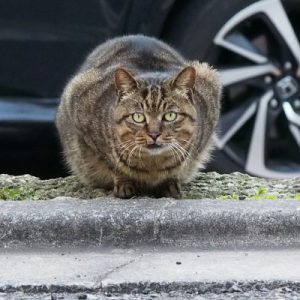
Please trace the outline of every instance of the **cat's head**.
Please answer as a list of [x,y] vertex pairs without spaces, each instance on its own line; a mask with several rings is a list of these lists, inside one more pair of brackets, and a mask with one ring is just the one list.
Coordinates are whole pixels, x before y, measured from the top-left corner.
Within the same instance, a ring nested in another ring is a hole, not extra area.
[[187,66],[172,77],[161,79],[153,74],[135,77],[126,70],[121,68],[117,69],[115,73],[115,84],[118,96],[118,101],[114,111],[114,117],[116,124],[116,132],[119,142],[120,147],[126,150],[131,151],[138,150],[150,155],[157,155],[165,151],[174,151],[181,155],[186,152],[185,147],[190,141],[196,129],[197,117],[197,112],[194,104],[193,93],[196,77],[196,72],[195,68],[191,66]]

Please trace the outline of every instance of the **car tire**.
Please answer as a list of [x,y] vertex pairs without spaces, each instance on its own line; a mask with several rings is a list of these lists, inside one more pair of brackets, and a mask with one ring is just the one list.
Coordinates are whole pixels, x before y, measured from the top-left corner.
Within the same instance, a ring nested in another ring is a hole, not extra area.
[[[171,13],[165,25],[162,38],[177,49],[187,58],[207,61],[219,70],[225,64],[231,63],[229,56],[237,56],[237,52],[233,52],[231,48],[221,43],[219,37],[224,33],[222,42],[229,37],[233,40],[233,35],[237,28],[246,35],[260,36],[265,35],[264,47],[270,47],[269,43],[273,43],[274,48],[284,40],[284,34],[279,32],[274,16],[269,17],[268,13],[272,14],[278,8],[279,15],[291,13],[300,17],[300,10],[297,6],[297,0],[262,0],[258,1],[252,0],[233,0],[227,1],[208,0],[204,1],[196,1],[180,2]],[[256,158],[254,154],[255,150],[252,146],[253,136],[249,134],[256,129],[260,105],[258,101],[255,110],[250,95],[247,103],[238,106],[246,106],[238,109],[232,106],[232,112],[228,107],[229,100],[236,100],[229,97],[229,91],[233,86],[237,89],[238,83],[224,85],[223,109],[219,129],[221,138],[225,135],[224,131],[232,128],[222,119],[238,119],[240,114],[246,114],[246,110],[252,105],[251,111],[253,120],[252,124],[242,125],[248,128],[242,133],[238,133],[243,142],[239,149],[238,141],[233,147],[221,146],[214,152],[214,160],[208,165],[208,170],[215,170],[222,173],[227,173],[235,171],[245,172],[257,176],[275,178],[286,178],[300,176],[300,157],[299,152],[300,135],[299,126],[290,133],[291,124],[289,118],[287,124],[283,126],[289,136],[280,138],[277,136],[286,134],[279,128],[286,112],[282,107],[275,112],[270,112],[275,116],[266,115],[266,123],[265,130],[269,130],[269,119],[276,118],[276,128],[271,128],[278,140],[272,136],[272,150],[269,141],[269,135],[264,142],[264,149],[259,150]],[[293,97],[280,99],[280,105],[287,102],[293,103],[300,94],[299,57],[295,58],[289,46],[282,46],[282,53],[278,49],[278,59],[276,65],[282,74],[278,75],[274,69],[267,70],[266,66],[277,59],[273,57],[274,53],[268,53],[270,60],[264,63],[260,62],[261,73],[257,78],[246,81],[248,85],[255,85],[266,91],[273,90],[265,97],[270,96],[265,101],[269,108],[269,104],[275,97],[279,97],[277,93],[279,86],[290,77],[295,81],[295,88],[299,89]],[[243,56],[239,54],[239,58],[235,57],[237,67],[246,65],[257,66],[259,59],[263,60],[263,55]],[[284,55],[290,58],[290,70],[284,70]],[[300,25],[295,32],[298,37],[298,46],[299,46]],[[300,108],[294,113],[294,117],[297,113],[300,121]],[[225,72],[221,73],[221,77],[226,83]],[[241,22],[231,26],[239,17]],[[248,41],[239,39],[239,45]],[[260,28],[264,28],[265,32],[259,34]],[[280,149],[286,154],[276,154]],[[260,21],[265,27],[260,27]],[[277,150],[275,141],[279,145]],[[274,81],[267,83],[269,79]],[[257,41],[253,38],[253,43]],[[290,151],[291,146],[294,150]]]

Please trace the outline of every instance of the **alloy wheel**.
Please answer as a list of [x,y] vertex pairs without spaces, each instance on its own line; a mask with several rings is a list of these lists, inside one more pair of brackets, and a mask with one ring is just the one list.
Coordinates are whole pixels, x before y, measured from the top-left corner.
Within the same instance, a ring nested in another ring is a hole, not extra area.
[[279,0],[262,0],[254,3],[237,13],[223,26],[214,39],[214,43],[218,49],[215,64],[219,67],[224,87],[224,103],[217,141],[217,147],[248,173],[258,176],[273,178],[286,178],[300,176],[300,46],[299,42],[300,26],[300,10],[289,5],[296,2],[283,3]]

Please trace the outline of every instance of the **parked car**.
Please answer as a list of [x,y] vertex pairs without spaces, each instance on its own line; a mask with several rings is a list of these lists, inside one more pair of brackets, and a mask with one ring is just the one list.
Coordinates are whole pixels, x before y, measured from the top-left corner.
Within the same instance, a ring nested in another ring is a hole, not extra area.
[[207,169],[223,172],[240,171],[263,177],[286,178],[300,175],[300,9],[299,0],[185,0],[76,0],[46,0],[42,1],[28,0],[0,1],[0,173],[29,173],[46,178],[65,174],[54,124],[55,113],[63,87],[80,65],[87,54],[98,44],[112,37],[128,34],[141,33],[160,38],[173,46],[188,58],[207,61],[220,70],[224,86],[222,112],[218,131],[217,148],[214,159]]

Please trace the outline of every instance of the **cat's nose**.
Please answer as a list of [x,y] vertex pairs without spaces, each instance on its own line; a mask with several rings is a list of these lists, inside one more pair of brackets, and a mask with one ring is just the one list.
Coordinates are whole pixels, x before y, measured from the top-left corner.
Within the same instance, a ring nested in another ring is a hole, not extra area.
[[160,132],[149,132],[148,134],[155,142],[156,140],[160,135]]

